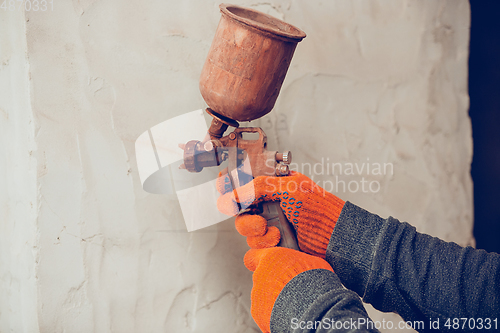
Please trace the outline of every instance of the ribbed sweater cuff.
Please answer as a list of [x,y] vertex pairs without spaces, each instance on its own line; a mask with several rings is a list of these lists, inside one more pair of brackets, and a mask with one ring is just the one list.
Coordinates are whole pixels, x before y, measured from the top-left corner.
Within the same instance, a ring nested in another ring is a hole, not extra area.
[[347,201],[344,206],[331,236],[326,252],[326,260],[333,268],[335,272],[346,287],[357,292],[363,298],[369,279],[372,267],[374,257],[379,246],[380,238],[384,233],[387,226],[387,220],[369,212]]

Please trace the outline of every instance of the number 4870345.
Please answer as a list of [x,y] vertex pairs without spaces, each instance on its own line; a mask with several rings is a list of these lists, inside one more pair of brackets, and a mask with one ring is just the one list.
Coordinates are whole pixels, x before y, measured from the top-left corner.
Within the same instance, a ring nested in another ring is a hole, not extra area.
[[1,4],[0,6],[0,10],[7,11],[16,11],[14,10],[22,11],[20,10],[29,11],[53,11],[53,0],[0,0]]

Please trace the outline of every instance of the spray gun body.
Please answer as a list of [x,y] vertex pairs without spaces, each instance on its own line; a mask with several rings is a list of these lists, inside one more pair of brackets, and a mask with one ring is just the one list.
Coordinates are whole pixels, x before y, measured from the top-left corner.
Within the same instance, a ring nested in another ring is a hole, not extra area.
[[[228,175],[233,189],[237,189],[259,176],[285,176],[289,174],[289,164],[291,160],[291,151],[281,152],[267,150],[267,137],[264,131],[258,127],[237,128],[227,136],[218,137],[221,129],[227,129],[227,125],[220,127],[221,118],[208,108],[208,113],[214,117],[207,136],[203,141],[190,141],[184,147],[184,163],[181,167],[191,172],[201,172],[204,167],[217,166],[226,160],[228,161]],[[245,208],[240,207],[240,214],[249,212],[263,216],[268,222],[268,226],[275,226],[280,230],[281,238],[279,246],[299,250],[294,229],[281,210],[279,202],[266,202],[254,207]],[[243,133],[257,133],[259,137],[255,140],[243,139]]]
[[[285,176],[289,174],[290,152],[267,151],[267,136],[260,127],[239,128],[238,121],[249,121],[260,118],[271,111],[276,101],[297,44],[306,36],[303,31],[285,22],[255,10],[232,5],[220,4],[222,16],[200,77],[200,92],[209,107],[206,111],[214,118],[204,141],[190,141],[180,147],[184,149],[184,163],[181,167],[191,172],[199,172],[205,167],[220,165],[223,161],[228,160],[228,175],[233,189],[237,189],[258,176]],[[252,212],[260,214],[267,219],[269,225],[277,226],[281,233],[280,246],[298,249],[295,233],[293,228],[284,215],[278,202],[268,202],[256,207],[249,208]],[[248,133],[258,133],[258,139],[249,140],[244,137]],[[228,127],[234,127],[233,132],[223,136]],[[249,210],[240,210],[240,214]]]

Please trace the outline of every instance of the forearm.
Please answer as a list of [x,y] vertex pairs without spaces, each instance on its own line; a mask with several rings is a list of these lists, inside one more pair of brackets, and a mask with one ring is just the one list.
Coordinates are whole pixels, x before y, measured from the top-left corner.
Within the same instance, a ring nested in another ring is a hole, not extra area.
[[378,332],[369,318],[358,295],[342,286],[338,277],[330,271],[320,269],[305,272],[297,276],[286,285],[278,297],[274,305],[271,318],[271,332],[344,332]]
[[470,248],[463,248],[454,243],[448,243],[433,237],[416,232],[414,227],[391,218],[383,219],[350,203],[346,203],[333,232],[327,249],[326,258],[344,285],[359,294],[365,301],[381,311],[398,313],[406,320],[420,320],[456,318],[476,318],[497,317],[500,312],[500,255]]

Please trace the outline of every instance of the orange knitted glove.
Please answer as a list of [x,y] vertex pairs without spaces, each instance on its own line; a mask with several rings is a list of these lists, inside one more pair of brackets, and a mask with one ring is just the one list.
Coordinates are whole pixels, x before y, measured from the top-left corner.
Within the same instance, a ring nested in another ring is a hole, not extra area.
[[334,272],[330,265],[324,260],[320,258],[308,255],[302,252],[286,248],[273,247],[264,249],[252,249],[247,252],[244,258],[245,265],[249,270],[254,272],[253,277],[253,286],[251,294],[251,313],[253,318],[257,324],[264,333],[270,332],[270,318],[274,304],[284,286],[296,276],[305,271],[316,269],[326,269]]
[[[324,258],[327,246],[336,223],[345,202],[334,195],[326,191],[303,174],[296,172],[292,172],[288,177],[274,177],[260,176],[237,190],[238,201],[247,206],[265,201],[280,201],[280,205],[287,218],[294,226],[297,232],[297,237],[300,249],[304,252]],[[266,220],[259,215],[242,214],[236,218],[236,228],[241,235],[248,237],[247,242],[251,248],[262,248],[275,246],[279,241],[279,231],[273,227],[268,230]],[[219,210],[226,215],[236,215],[238,211],[234,191],[230,191],[231,187],[227,175],[221,174],[218,189],[223,194],[218,200],[217,205]]]
[[[236,217],[235,224],[236,222],[236,228],[239,232],[241,234],[247,237],[247,243],[250,248],[256,249],[276,246],[279,242],[281,237],[279,229],[274,226],[267,227],[267,221],[262,216],[247,214],[243,214]],[[227,168],[219,173],[216,184],[218,192],[223,195],[231,191],[232,187],[229,177],[227,175]],[[237,210],[237,205],[235,209]]]

